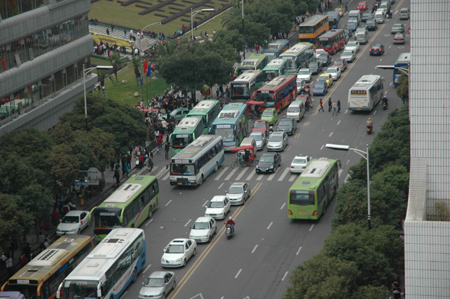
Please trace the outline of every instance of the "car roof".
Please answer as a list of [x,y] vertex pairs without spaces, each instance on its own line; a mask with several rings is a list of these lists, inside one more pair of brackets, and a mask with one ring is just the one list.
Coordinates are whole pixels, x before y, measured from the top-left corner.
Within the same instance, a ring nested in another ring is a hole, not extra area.
[[200,216],[202,217],[198,217],[195,221],[196,222],[208,222],[212,219],[213,219],[212,217],[208,216]]
[[184,238],[178,238],[174,239],[169,243],[170,245],[177,244],[184,244],[190,239]]
[[74,210],[70,211],[63,216],[80,216],[82,212],[83,213],[88,213],[87,211],[77,210]]
[[380,47],[383,45],[381,44],[374,44],[370,47],[373,48]]
[[174,275],[174,273],[173,272],[163,271],[156,271],[152,273],[149,276],[149,277],[154,278],[164,278],[165,275],[169,273],[170,274]]
[[267,156],[275,156],[276,153],[264,153],[262,156],[262,157]]
[[234,186],[243,186],[247,183],[241,182],[235,182],[229,187]]
[[267,121],[265,120],[255,120],[255,123],[267,123]]
[[211,202],[216,201],[223,201],[225,198],[226,200],[226,196],[224,195],[216,195],[210,200]]

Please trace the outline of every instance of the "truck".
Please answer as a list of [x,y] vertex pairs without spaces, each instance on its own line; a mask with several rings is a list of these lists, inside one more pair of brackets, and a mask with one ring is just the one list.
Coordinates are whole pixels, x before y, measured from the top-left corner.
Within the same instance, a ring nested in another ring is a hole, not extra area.
[[356,23],[357,21],[358,25],[361,20],[361,11],[359,10],[350,10],[348,14],[349,17],[348,22],[350,22],[350,21],[355,19],[356,17]]

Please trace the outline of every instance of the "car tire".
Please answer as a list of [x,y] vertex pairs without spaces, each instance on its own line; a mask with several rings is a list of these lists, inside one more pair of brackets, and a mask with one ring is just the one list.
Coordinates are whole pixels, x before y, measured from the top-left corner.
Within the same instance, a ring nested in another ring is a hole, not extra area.
[[218,162],[216,162],[215,167],[215,172],[217,172],[219,168]]
[[211,236],[208,236],[208,238],[206,242],[206,243],[210,243],[211,239]]
[[194,248],[193,256],[196,256],[196,248]]
[[186,259],[184,259],[183,263],[183,267],[186,267],[187,263]]
[[138,269],[134,268],[133,273],[133,278],[132,279],[133,283],[136,282],[137,278],[137,270]]
[[172,290],[174,290],[175,289],[177,284],[177,283],[175,279],[173,285]]
[[161,298],[161,299],[165,299],[166,297],[164,293]]
[[81,234],[80,233],[80,229],[77,230],[77,235]]

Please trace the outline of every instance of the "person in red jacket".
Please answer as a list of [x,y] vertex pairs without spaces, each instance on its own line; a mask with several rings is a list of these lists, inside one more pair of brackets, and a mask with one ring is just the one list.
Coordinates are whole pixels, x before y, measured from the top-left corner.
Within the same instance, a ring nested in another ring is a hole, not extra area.
[[157,152],[158,154],[161,150],[163,142],[163,134],[160,133],[156,138],[157,144]]

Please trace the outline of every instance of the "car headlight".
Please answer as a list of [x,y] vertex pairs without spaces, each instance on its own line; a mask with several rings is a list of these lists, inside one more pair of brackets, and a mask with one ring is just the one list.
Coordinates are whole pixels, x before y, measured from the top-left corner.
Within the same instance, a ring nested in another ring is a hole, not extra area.
[[76,232],[78,230],[76,229],[72,229],[71,232]]
[[274,167],[272,164],[269,168],[269,169],[273,169]]
[[184,259],[182,258],[180,258],[176,260],[176,262],[180,262]]
[[162,258],[161,261],[163,263],[165,263],[166,262],[164,258]]

